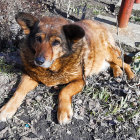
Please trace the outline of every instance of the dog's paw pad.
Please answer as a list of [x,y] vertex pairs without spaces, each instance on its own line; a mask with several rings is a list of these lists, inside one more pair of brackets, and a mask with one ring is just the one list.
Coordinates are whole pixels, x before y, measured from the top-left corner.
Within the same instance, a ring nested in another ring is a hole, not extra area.
[[59,124],[62,125],[64,125],[70,123],[73,115],[73,111],[71,107],[71,106],[71,105],[64,108],[58,108],[57,116]]

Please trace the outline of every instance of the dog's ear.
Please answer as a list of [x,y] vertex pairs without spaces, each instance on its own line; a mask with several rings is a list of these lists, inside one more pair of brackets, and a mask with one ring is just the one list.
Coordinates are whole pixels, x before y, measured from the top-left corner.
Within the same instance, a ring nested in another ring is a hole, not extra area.
[[85,32],[83,28],[78,25],[74,24],[67,24],[69,25],[64,25],[63,28],[64,33],[67,39],[71,40],[69,41],[75,41],[73,42],[77,41],[85,36]]
[[19,12],[21,13],[18,13],[15,17],[16,20],[18,24],[19,24],[26,35],[29,34],[35,24],[38,20],[37,18],[27,13]]

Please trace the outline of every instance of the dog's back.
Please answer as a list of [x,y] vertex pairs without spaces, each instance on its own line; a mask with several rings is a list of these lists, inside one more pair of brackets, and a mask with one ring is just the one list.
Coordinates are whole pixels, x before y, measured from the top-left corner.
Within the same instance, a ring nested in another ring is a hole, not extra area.
[[115,46],[115,43],[113,38],[110,32],[100,23],[95,21],[89,20],[83,20],[79,22],[76,22],[76,24],[82,27],[85,31],[85,39],[87,44],[84,47],[84,55],[83,55],[85,71],[85,76],[89,76],[93,74],[97,74],[101,71],[106,70],[110,65],[108,62],[110,55],[109,48],[114,50],[117,56],[120,57],[120,52],[119,48]]

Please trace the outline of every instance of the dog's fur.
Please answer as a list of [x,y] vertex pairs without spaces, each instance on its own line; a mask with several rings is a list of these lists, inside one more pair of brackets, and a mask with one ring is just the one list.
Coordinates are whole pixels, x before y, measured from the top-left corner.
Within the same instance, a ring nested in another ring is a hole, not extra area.
[[[59,100],[57,117],[60,124],[65,124],[71,121],[73,113],[71,106],[71,102],[72,96],[76,94],[82,90],[85,84],[85,77],[96,74],[110,66],[113,70],[114,77],[122,76],[122,64],[120,48],[116,47],[113,39],[110,33],[103,25],[94,21],[88,20],[83,20],[78,22],[72,23],[64,18],[56,17],[45,17],[38,19],[30,14],[24,13],[20,13],[16,16],[16,20],[23,30],[27,37],[21,46],[21,56],[24,66],[26,72],[23,76],[21,82],[13,96],[6,105],[3,106],[0,111],[0,120],[4,121],[9,118],[13,116],[25,97],[28,92],[32,90],[41,82],[47,86],[54,86],[62,84],[68,84],[59,92]],[[128,64],[124,63],[124,69],[129,79],[133,79],[134,75],[130,68]]]

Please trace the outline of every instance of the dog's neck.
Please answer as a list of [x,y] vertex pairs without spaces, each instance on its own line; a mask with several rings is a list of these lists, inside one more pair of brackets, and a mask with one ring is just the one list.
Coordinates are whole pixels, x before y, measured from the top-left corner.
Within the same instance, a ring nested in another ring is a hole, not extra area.
[[49,69],[50,70],[54,72],[58,72],[60,69],[62,65],[60,61],[60,59],[56,59],[53,63]]

